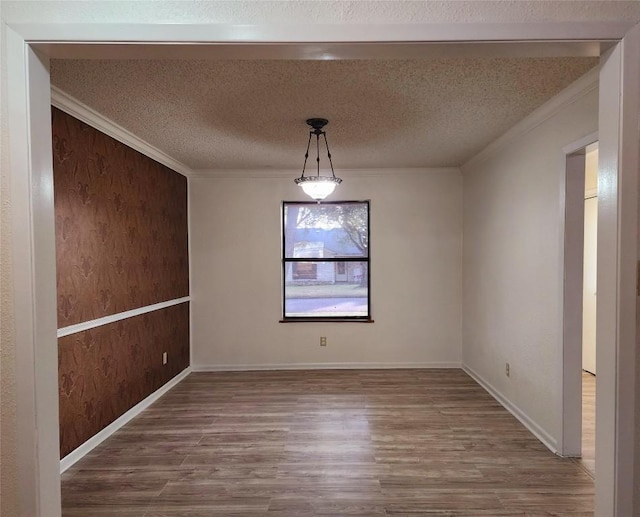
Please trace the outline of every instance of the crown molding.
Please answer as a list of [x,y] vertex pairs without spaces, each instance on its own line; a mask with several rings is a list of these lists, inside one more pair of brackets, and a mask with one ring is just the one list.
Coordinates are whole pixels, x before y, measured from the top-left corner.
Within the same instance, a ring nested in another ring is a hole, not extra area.
[[129,131],[57,87],[51,85],[51,104],[57,108],[115,139],[133,149],[183,175],[189,177],[193,174],[189,167],[138,137]]
[[[300,176],[301,172],[299,169],[198,169],[192,171],[191,178],[206,179],[270,179],[289,178],[293,179]],[[375,177],[401,175],[414,175],[437,174],[444,173],[449,174],[453,173],[460,174],[460,169],[457,167],[438,167],[430,168],[427,167],[423,168],[375,168],[353,169],[341,169],[335,171],[336,175],[343,178],[356,177]]]
[[564,109],[598,88],[599,74],[599,67],[595,67],[516,124],[473,157],[468,160],[460,167],[463,174],[478,166],[498,153],[513,142],[518,140]]

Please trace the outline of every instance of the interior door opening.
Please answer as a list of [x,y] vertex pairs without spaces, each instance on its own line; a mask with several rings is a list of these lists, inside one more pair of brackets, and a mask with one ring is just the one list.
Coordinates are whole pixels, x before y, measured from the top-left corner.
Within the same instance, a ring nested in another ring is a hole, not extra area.
[[583,285],[582,344],[582,418],[581,461],[583,465],[591,474],[595,476],[595,405],[596,383],[596,326],[597,304],[597,223],[598,201],[598,143],[594,142],[585,148],[584,224]]
[[597,227],[598,138],[595,133],[563,148],[566,156],[565,172],[564,225],[563,310],[562,376],[563,388],[562,417],[562,441],[558,450],[562,456],[576,458],[593,477],[595,469],[595,360],[596,291],[597,237],[594,233]]

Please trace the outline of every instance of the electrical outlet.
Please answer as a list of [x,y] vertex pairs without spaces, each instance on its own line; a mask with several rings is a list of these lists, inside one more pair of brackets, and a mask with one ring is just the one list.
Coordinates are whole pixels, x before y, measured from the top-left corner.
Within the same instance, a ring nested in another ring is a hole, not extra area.
[[163,365],[167,364],[168,358],[167,352],[163,352],[162,357],[162,363]]
[[327,338],[325,337],[320,337],[320,346],[327,346]]
[[506,363],[505,372],[507,377],[511,376],[510,375],[510,365],[508,362]]

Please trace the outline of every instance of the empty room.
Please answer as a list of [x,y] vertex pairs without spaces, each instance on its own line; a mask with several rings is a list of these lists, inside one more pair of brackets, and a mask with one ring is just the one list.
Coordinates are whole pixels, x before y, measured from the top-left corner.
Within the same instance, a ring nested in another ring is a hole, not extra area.
[[[640,39],[629,20],[591,30],[552,25],[521,42],[507,30],[498,44],[483,31],[463,37],[399,35],[400,20],[429,15],[428,3],[416,2],[419,14],[404,12],[377,42],[357,20],[365,3],[335,3],[364,33],[347,37],[349,23],[335,24],[325,36],[245,31],[238,18],[230,34],[188,36],[184,45],[169,45],[150,32],[138,37],[97,34],[98,45],[63,43],[88,40],[81,22],[64,38],[27,22],[34,14],[14,5],[15,26],[37,50],[26,56],[28,93],[24,99],[10,88],[12,132],[21,112],[14,106],[27,105],[29,169],[41,159],[48,179],[42,215],[32,212],[34,290],[33,321],[16,318],[16,335],[44,320],[58,345],[18,354],[3,395],[20,385],[14,431],[3,430],[3,442],[22,452],[2,465],[41,465],[3,478],[3,514],[87,516],[328,515],[633,515],[635,480],[633,398],[635,333],[635,241],[625,240],[637,223],[637,181],[619,172],[637,163],[637,149],[628,144],[638,129],[625,114],[637,109],[637,94],[612,95],[638,83],[629,54]],[[592,275],[593,313],[582,312],[586,182],[597,187],[597,268]],[[590,323],[598,366],[598,392],[583,367],[583,323]],[[30,433],[25,387],[32,389],[33,413],[47,432],[32,433],[38,455],[28,460]],[[640,17],[636,3],[620,2],[611,17]],[[382,16],[406,3],[372,2],[369,7]],[[626,46],[607,34],[633,32]],[[33,173],[11,191],[38,184]],[[33,384],[15,375],[32,367]],[[23,150],[13,139],[12,157]],[[276,11],[292,4],[273,2]]]

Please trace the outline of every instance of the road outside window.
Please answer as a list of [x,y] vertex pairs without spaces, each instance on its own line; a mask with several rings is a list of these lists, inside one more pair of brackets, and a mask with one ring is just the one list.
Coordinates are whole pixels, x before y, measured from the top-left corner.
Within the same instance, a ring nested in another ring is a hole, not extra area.
[[284,202],[282,212],[283,319],[287,321],[330,320],[370,320],[369,211],[369,201],[319,202]]

